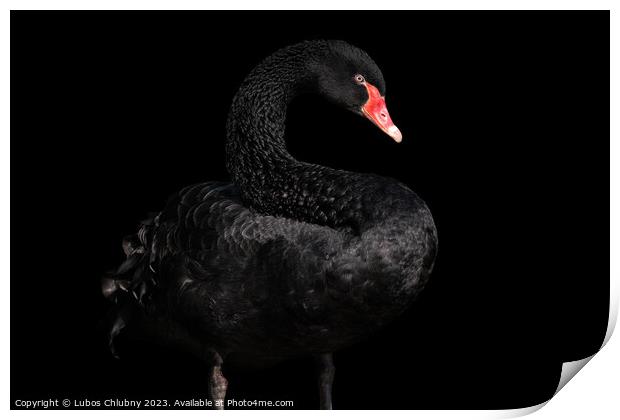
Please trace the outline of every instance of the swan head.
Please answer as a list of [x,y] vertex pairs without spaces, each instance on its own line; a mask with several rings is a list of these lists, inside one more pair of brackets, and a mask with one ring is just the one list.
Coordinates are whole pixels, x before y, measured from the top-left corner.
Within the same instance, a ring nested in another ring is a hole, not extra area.
[[332,102],[351,111],[367,118],[399,144],[402,140],[402,133],[392,121],[386,106],[385,95],[385,84],[382,73],[376,64],[366,52],[343,41],[327,41],[328,53],[312,64],[313,70],[317,77],[319,93]]

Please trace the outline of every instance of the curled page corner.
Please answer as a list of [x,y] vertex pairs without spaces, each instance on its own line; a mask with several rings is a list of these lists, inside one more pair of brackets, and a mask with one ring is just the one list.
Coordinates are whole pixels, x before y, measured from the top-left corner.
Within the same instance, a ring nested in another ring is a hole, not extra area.
[[567,362],[563,363],[561,374],[557,387],[554,393],[554,397],[584,366],[595,356],[596,353],[592,355],[579,360]]
[[494,418],[500,418],[504,419],[509,418],[515,418],[525,416],[533,413],[543,408],[576,374],[594,357],[596,353],[583,359],[563,363],[560,378],[556,390],[551,398],[539,404],[528,407],[498,411],[497,414]]
[[614,283],[612,280],[610,291],[610,298],[609,315],[607,325],[606,333],[600,348],[593,354],[582,359],[563,363],[560,379],[557,387],[554,393],[554,396],[591,360],[607,343],[614,331],[617,319],[618,301],[618,295],[614,289]]
[[609,315],[606,333],[600,348],[593,354],[582,359],[563,363],[559,381],[556,389],[552,397],[548,400],[533,406],[516,409],[499,410],[490,412],[492,418],[513,418],[525,416],[535,412],[544,407],[599,351],[606,345],[614,331],[617,319],[618,305],[618,294],[615,289],[615,285],[612,280],[610,283],[610,298]]

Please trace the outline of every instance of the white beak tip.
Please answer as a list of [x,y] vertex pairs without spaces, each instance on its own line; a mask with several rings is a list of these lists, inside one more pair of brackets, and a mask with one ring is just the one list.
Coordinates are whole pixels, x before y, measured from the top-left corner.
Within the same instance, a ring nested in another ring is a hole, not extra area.
[[396,126],[393,125],[387,130],[387,134],[393,138],[393,140],[399,143],[402,141],[402,134],[400,131]]

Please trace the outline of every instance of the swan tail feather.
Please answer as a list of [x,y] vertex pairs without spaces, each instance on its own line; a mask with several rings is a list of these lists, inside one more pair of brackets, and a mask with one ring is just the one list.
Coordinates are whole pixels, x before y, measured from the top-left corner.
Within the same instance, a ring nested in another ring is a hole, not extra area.
[[107,327],[108,331],[108,346],[113,356],[118,358],[117,339],[130,323],[136,311],[145,311],[152,296],[151,292],[156,283],[155,274],[150,265],[150,251],[149,244],[151,240],[151,231],[154,224],[154,218],[149,218],[141,223],[138,233],[124,237],[122,247],[126,258],[115,271],[107,273],[101,280],[101,290],[104,297],[113,304],[108,315]]

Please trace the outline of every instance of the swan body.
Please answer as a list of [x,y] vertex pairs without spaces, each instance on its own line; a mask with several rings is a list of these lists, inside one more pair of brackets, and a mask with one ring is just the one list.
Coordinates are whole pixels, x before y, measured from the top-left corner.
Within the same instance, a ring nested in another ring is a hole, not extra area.
[[121,329],[132,324],[165,341],[182,344],[202,357],[213,367],[209,383],[212,398],[224,400],[226,385],[221,368],[226,359],[256,362],[309,355],[318,358],[322,408],[331,408],[332,352],[363,339],[402,313],[412,302],[430,276],[437,249],[437,236],[430,210],[416,194],[400,182],[376,175],[353,173],[298,161],[286,151],[284,131],[287,106],[296,95],[315,92],[356,113],[377,113],[377,125],[399,142],[401,136],[385,111],[359,110],[375,95],[380,108],[385,90],[382,74],[366,53],[341,41],[309,41],[279,50],[254,69],[242,84],[232,104],[227,125],[227,166],[233,182],[207,182],[189,186],[172,196],[161,212],[141,225],[138,233],[125,239],[126,262],[103,281],[103,293],[117,304],[111,334],[111,345]]

